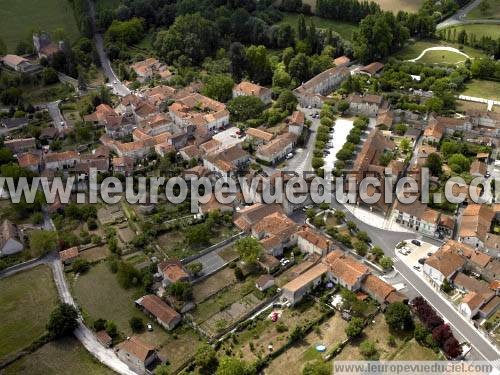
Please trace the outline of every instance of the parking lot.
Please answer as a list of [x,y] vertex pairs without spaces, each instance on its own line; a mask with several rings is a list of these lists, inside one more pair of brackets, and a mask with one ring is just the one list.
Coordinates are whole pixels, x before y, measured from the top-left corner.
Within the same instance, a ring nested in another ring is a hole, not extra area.
[[420,246],[417,245],[411,242],[411,240],[406,240],[404,247],[395,250],[397,257],[403,261],[404,263],[413,268],[417,267],[421,270],[423,265],[419,261],[419,259],[425,259],[430,255],[437,251],[438,247],[428,243],[420,241]]
[[231,127],[218,133],[213,136],[213,140],[214,139],[220,142],[225,148],[229,148],[235,145],[244,141],[245,137],[239,137],[237,133],[239,129],[236,127]]

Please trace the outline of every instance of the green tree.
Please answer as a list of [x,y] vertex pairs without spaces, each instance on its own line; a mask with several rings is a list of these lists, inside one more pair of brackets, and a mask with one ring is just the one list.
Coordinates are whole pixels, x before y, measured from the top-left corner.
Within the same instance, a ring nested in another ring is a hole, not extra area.
[[78,258],[80,259],[77,259],[73,262],[72,267],[73,272],[82,274],[88,271],[90,267],[90,263],[87,260]]
[[202,344],[197,350],[195,356],[195,363],[199,370],[201,374],[205,375],[209,375],[214,373],[218,365],[218,361],[216,352],[211,346],[207,344]]
[[370,340],[366,340],[361,343],[359,348],[360,352],[366,360],[378,360],[379,356],[376,346],[374,342]]
[[409,307],[405,304],[401,302],[390,303],[385,312],[385,316],[386,322],[391,329],[401,331],[405,331],[413,328],[413,322],[411,314]]
[[393,264],[393,262],[391,258],[386,256],[384,256],[380,258],[379,263],[382,268],[387,270],[388,269],[392,268]]
[[348,337],[351,338],[359,336],[362,332],[364,327],[364,323],[362,319],[357,317],[353,317],[346,327],[345,332]]
[[310,78],[310,62],[308,56],[304,53],[299,53],[294,57],[290,60],[288,71],[291,77],[299,84],[300,84],[306,81]]
[[332,372],[331,364],[329,362],[325,362],[321,360],[317,360],[313,362],[307,362],[304,367],[302,371],[302,375],[330,375]]
[[250,119],[257,118],[261,115],[265,107],[265,106],[261,99],[255,96],[239,96],[235,98],[230,100],[227,105],[227,108],[230,113],[232,123],[233,122],[241,122],[246,121]]
[[186,267],[189,272],[194,276],[198,276],[202,270],[203,268],[203,264],[200,262],[195,262],[188,264]]
[[58,242],[58,236],[56,231],[50,231],[36,230],[29,233],[29,242],[31,251],[34,256],[38,257],[57,249]]
[[78,313],[75,308],[71,305],[64,303],[60,303],[51,314],[47,325],[47,329],[51,337],[57,339],[71,334],[77,328],[78,324],[77,320],[78,316]]
[[211,231],[205,223],[194,225],[190,227],[186,230],[186,239],[189,245],[205,245],[209,243],[211,236]]
[[283,90],[280,94],[275,104],[276,106],[277,107],[287,111],[290,115],[293,111],[295,111],[298,101],[297,99],[291,90]]
[[343,100],[342,100],[338,102],[337,107],[338,111],[342,113],[343,115],[349,108],[349,103],[347,101]]
[[164,364],[157,366],[154,371],[154,375],[170,375],[171,373],[170,366],[167,364]]
[[192,286],[189,282],[179,281],[178,281],[173,283],[168,286],[168,291],[171,295],[180,300],[184,301],[188,301],[192,299]]
[[210,75],[206,81],[202,91],[204,95],[221,102],[225,102],[231,99],[232,95],[232,90],[234,85],[234,81],[230,76],[223,74],[213,74],[215,75]]
[[442,172],[442,160],[439,154],[435,153],[431,153],[427,158],[426,167],[429,168],[429,172],[433,175],[436,176],[440,176]]
[[395,124],[394,130],[396,134],[401,135],[401,136],[405,134],[407,130],[407,126],[404,124],[400,123],[396,125]]
[[481,13],[483,16],[487,15],[490,10],[491,6],[488,0],[484,0],[480,3],[479,8],[479,9]]
[[456,173],[461,173],[469,170],[470,166],[470,160],[462,154],[453,154],[448,160],[448,164],[452,170]]
[[245,262],[249,264],[255,264],[263,252],[263,248],[261,244],[258,240],[253,237],[246,237],[241,239],[236,242],[235,247],[239,254],[241,259]]
[[144,331],[145,326],[143,321],[141,318],[137,317],[133,317],[129,320],[129,324],[131,328],[134,333],[138,333]]
[[246,49],[246,54],[248,61],[248,72],[252,80],[261,84],[266,84],[271,82],[272,76],[272,71],[266,47],[262,45],[257,46],[253,45]]
[[215,374],[218,375],[248,375],[247,366],[245,362],[236,358],[232,357],[223,357],[220,361],[219,365]]
[[298,31],[297,35],[299,40],[305,40],[308,34],[307,32],[307,28],[305,18],[303,14],[300,14],[299,16],[298,23],[298,27],[297,31]]

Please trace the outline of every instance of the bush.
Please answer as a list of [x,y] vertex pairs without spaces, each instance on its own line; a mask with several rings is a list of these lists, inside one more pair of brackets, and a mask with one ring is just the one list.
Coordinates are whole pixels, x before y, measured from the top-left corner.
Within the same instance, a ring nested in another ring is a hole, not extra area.
[[87,260],[83,259],[77,259],[73,262],[72,269],[75,273],[79,273],[82,274],[88,271],[90,267],[90,264]]
[[348,337],[351,338],[359,336],[362,332],[364,327],[364,323],[362,319],[357,317],[353,317],[346,327],[345,332]]
[[129,322],[129,324],[133,332],[136,333],[144,331],[145,326],[143,321],[141,318],[137,317],[132,317]]
[[378,360],[379,356],[376,346],[374,342],[369,340],[364,340],[360,345],[359,349],[364,358],[368,360]]
[[55,310],[51,313],[47,327],[49,334],[52,338],[60,338],[66,336],[71,335],[78,325],[77,319],[78,317],[78,313],[75,308],[71,305],[63,303],[58,305]]

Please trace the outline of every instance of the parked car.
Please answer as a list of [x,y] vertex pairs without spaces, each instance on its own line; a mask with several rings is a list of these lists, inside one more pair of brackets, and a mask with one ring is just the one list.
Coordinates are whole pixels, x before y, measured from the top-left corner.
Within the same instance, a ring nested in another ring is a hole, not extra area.
[[153,327],[151,323],[147,323],[147,330],[149,331],[153,331]]
[[411,241],[411,243],[417,246],[421,246],[421,242],[415,239]]
[[271,316],[271,320],[272,322],[276,322],[278,320],[279,316],[280,315],[276,312],[273,312]]
[[293,153],[288,153],[285,158],[288,160],[289,159],[293,158]]
[[420,258],[418,261],[419,263],[423,265],[425,262],[426,258]]
[[416,265],[412,267],[416,270],[419,271],[421,270],[421,267]]

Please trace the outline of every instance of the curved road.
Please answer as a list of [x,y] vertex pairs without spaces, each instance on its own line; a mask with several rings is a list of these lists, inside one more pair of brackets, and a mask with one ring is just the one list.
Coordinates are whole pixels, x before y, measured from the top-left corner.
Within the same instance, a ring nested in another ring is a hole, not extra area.
[[454,14],[448,18],[436,25],[437,30],[443,29],[451,26],[455,26],[463,24],[500,24],[500,19],[466,19],[467,14],[475,8],[480,4],[482,0],[474,0],[468,4],[464,7],[460,9]]

